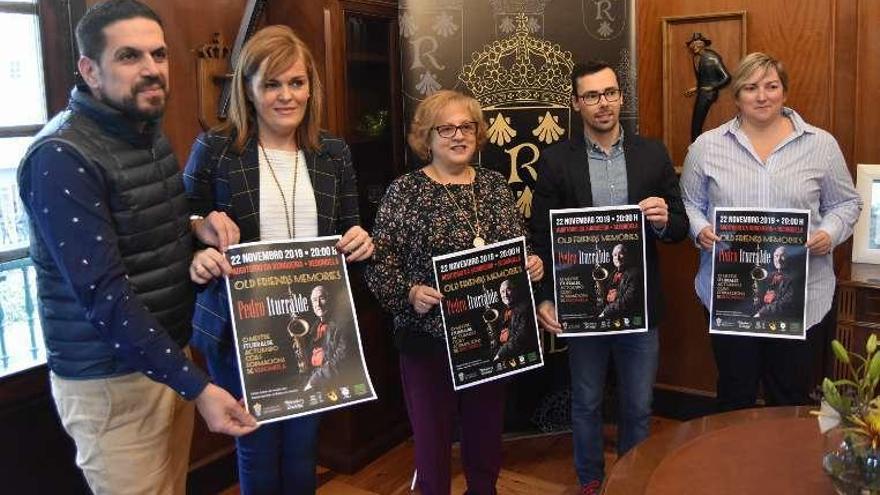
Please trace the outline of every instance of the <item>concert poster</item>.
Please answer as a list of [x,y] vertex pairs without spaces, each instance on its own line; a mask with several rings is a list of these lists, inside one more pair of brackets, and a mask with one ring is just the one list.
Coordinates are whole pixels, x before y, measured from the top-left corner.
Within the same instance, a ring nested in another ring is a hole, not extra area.
[[721,238],[713,247],[712,286],[712,297],[710,313],[710,333],[805,340],[805,312],[806,308],[809,252],[806,246],[810,222],[810,210],[787,209],[719,208],[714,209],[716,234]]
[[261,424],[352,405],[377,398],[366,366],[344,256],[335,246],[341,236],[331,236],[296,240],[247,243],[231,246],[227,253],[233,272],[226,278],[244,400],[249,411]]
[[527,252],[524,237],[519,237],[485,246],[435,257],[433,262],[438,289],[443,296],[441,310],[454,389],[459,390],[490,381],[496,380],[544,365],[530,281],[526,267]]
[[647,331],[647,288],[645,264],[645,224],[643,214],[637,205],[550,210],[554,287],[554,299],[558,320],[563,328],[562,337],[596,336]]

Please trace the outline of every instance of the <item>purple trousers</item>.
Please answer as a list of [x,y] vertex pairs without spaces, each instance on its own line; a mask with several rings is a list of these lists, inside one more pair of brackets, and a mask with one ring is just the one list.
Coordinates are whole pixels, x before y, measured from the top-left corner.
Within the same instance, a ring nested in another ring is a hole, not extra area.
[[493,495],[501,464],[501,437],[503,425],[505,386],[503,381],[494,381],[455,392],[452,385],[447,355],[444,351],[417,356],[401,354],[400,361],[403,388],[408,413],[414,434],[415,463],[418,474],[418,485],[423,495],[449,495],[451,486],[451,450],[455,421],[459,419],[462,462],[469,495]]

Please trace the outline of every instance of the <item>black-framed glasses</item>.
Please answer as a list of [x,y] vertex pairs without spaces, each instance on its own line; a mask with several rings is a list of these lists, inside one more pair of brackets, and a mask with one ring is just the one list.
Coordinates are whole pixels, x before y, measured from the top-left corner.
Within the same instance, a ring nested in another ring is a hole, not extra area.
[[475,135],[477,128],[477,122],[469,121],[470,122],[465,122],[459,125],[446,124],[433,127],[432,129],[436,131],[439,136],[445,138],[452,138],[460,130],[463,136],[470,136]]
[[607,102],[614,102],[620,99],[621,91],[619,88],[608,88],[601,92],[592,91],[576,97],[586,105],[595,105],[599,103],[601,97],[604,96]]

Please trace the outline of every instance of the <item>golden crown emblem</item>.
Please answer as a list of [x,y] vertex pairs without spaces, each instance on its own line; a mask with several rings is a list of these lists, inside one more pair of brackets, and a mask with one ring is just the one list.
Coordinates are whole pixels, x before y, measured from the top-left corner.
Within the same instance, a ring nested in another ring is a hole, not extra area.
[[570,75],[574,64],[571,52],[562,50],[559,45],[531,36],[529,32],[528,17],[521,13],[515,16],[516,31],[509,37],[498,40],[484,47],[483,51],[472,54],[472,61],[460,69],[459,78],[484,108],[496,106],[503,103],[530,102],[541,102],[568,106],[571,95]]

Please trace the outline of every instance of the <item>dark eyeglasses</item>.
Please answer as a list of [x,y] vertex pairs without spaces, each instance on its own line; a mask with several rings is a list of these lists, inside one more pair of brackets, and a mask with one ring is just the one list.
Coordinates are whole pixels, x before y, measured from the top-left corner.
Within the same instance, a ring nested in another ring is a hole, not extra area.
[[599,103],[601,97],[604,96],[607,102],[615,102],[620,98],[621,92],[619,88],[609,88],[602,92],[589,92],[583,95],[577,95],[578,99],[587,105],[595,105]]
[[432,129],[436,131],[439,136],[445,138],[450,138],[454,137],[457,131],[461,131],[463,136],[470,136],[475,135],[477,128],[477,122],[469,121],[470,122],[465,122],[459,125],[446,124],[433,127]]

